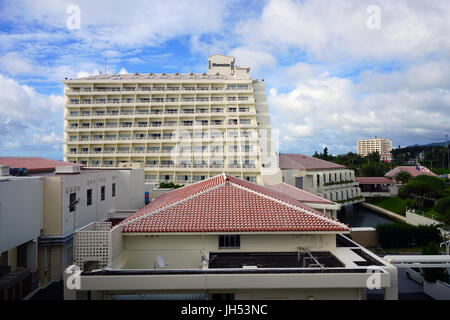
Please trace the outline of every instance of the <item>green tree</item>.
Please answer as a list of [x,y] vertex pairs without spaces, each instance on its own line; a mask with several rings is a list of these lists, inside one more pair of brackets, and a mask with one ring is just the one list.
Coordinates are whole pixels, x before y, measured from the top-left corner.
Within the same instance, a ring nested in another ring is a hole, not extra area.
[[395,180],[400,183],[405,184],[411,180],[412,179],[412,175],[409,172],[405,171],[399,171],[395,176]]
[[450,225],[450,197],[445,197],[440,199],[435,203],[434,210],[443,216],[443,222],[448,225]]
[[375,162],[375,163],[366,164],[362,165],[360,171],[359,170],[359,175],[363,177],[382,177],[390,170],[384,164]]
[[376,162],[374,163],[380,162],[380,154],[376,151],[373,152],[369,154],[365,157],[369,162],[369,163],[372,162]]
[[[424,279],[429,282],[434,283],[437,281],[435,280],[440,280],[446,283],[450,282],[449,281],[449,276],[445,268],[425,268],[424,271]],[[423,248],[422,251],[422,255],[440,255],[440,251],[439,247],[436,243],[432,242],[430,242],[428,246]]]
[[419,175],[411,180],[399,190],[399,196],[402,198],[408,198],[408,197],[420,199],[421,206],[425,205],[424,204],[425,200],[431,200],[433,201],[440,197],[444,194],[447,187],[445,182],[441,179],[433,176],[423,175]]
[[323,160],[328,160],[328,149],[326,146],[324,149],[323,156]]

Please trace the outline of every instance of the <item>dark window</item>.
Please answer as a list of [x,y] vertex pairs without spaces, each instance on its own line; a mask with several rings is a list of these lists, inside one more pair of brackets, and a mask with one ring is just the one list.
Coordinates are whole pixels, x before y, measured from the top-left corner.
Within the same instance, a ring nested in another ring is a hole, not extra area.
[[115,197],[116,193],[116,183],[113,183],[112,186],[112,197]]
[[295,177],[295,187],[300,188],[298,189],[303,189],[303,177]]
[[87,192],[87,206],[90,206],[92,203],[92,189],[88,189]]
[[70,193],[69,202],[69,208],[70,212],[72,212],[76,209],[75,208],[76,193]]
[[101,189],[101,201],[105,200],[105,186],[102,186]]
[[222,235],[224,236],[219,236],[219,249],[239,249],[240,247],[240,235]]

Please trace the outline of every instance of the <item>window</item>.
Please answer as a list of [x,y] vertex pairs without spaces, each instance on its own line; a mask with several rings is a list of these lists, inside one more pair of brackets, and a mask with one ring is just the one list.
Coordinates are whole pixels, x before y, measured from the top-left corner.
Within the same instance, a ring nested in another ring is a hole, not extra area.
[[115,197],[116,193],[116,183],[113,183],[112,186],[112,197]]
[[76,193],[70,193],[69,200],[69,208],[70,212],[73,212],[75,209],[75,204],[76,206],[75,200],[76,202]]
[[105,186],[101,186],[101,201],[104,201],[105,199]]
[[88,189],[87,192],[87,206],[93,205],[92,204],[92,189]]
[[240,247],[240,235],[221,235],[223,236],[219,236],[219,249],[239,249]]

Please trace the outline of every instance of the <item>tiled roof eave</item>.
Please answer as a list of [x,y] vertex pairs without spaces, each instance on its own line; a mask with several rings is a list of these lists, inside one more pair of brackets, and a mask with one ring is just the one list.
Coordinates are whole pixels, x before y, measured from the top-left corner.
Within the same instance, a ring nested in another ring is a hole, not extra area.
[[146,235],[187,235],[185,234],[194,235],[205,235],[203,234],[212,235],[235,234],[255,234],[253,235],[262,234],[277,234],[281,235],[286,234],[348,234],[352,231],[348,230],[332,230],[328,231],[324,230],[319,230],[301,231],[303,230],[295,231],[248,231],[206,231],[202,232],[196,231],[164,231],[166,232],[158,231],[153,232],[145,231],[125,231],[121,230],[123,235],[137,236]]

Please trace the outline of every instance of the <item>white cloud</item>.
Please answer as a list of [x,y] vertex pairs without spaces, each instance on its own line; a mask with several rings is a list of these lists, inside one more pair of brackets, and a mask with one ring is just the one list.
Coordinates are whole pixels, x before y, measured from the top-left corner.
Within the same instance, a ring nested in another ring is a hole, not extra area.
[[450,53],[450,40],[448,34],[450,27],[450,8],[448,1],[440,0],[421,1],[409,0],[400,0],[396,1],[382,0],[376,2],[381,10],[381,30],[368,29],[366,23],[369,16],[366,11],[367,7],[374,4],[372,0],[346,0],[338,1],[316,0],[299,1],[281,0],[270,0],[264,8],[260,16],[238,24],[234,31],[240,36],[241,40],[248,47],[270,47],[272,52],[282,52],[290,48],[297,48],[303,50],[311,57],[333,61],[352,58],[369,59],[417,58],[430,54],[444,55]]
[[[449,130],[450,116],[449,110],[450,100],[450,87],[445,81],[437,83],[431,88],[427,85],[410,86],[411,76],[416,74],[416,70],[422,70],[424,66],[414,66],[402,73],[388,74],[372,74],[372,77],[364,77],[360,83],[355,83],[350,80],[324,74],[304,79],[299,78],[294,89],[282,94],[274,89],[270,89],[268,98],[272,116],[272,126],[280,130],[281,150],[287,150],[299,145],[303,146],[305,152],[313,153],[319,144],[325,144],[332,152],[339,153],[355,150],[356,140],[373,136],[381,136],[392,139],[394,144],[411,144],[419,142],[431,142],[440,141],[444,133]],[[373,78],[390,90],[380,92],[379,87],[371,84]],[[429,80],[424,80],[425,85]]]
[[86,41],[95,48],[110,48],[113,44],[131,47],[136,46],[156,46],[168,39],[179,35],[198,34],[217,31],[221,28],[223,19],[226,14],[226,6],[223,1],[213,0],[180,1],[176,0],[153,1],[131,0],[125,2],[102,0],[93,1],[87,0],[80,0],[75,3],[80,9],[80,29],[70,30],[66,27],[67,19],[71,16],[66,11],[69,5],[75,4],[70,1],[43,0],[38,2],[33,0],[20,0],[4,4],[3,12],[0,17],[5,20],[11,20],[36,21],[48,27],[65,30],[69,36],[82,42]]
[[0,58],[0,68],[5,71],[11,74],[28,74],[33,73],[33,66],[31,62],[27,59],[19,56],[17,52],[9,52]]
[[251,66],[252,74],[258,73],[262,68],[270,68],[276,66],[277,62],[275,58],[269,53],[262,51],[254,50],[243,47],[234,48],[227,54],[234,57],[239,57],[237,62],[239,66],[247,67]]
[[15,149],[23,151],[27,145],[30,150],[41,147],[44,145],[52,145],[59,144],[59,148],[61,147],[62,135],[63,104],[63,97],[55,95],[43,95],[38,93],[32,88],[28,86],[20,84],[14,80],[0,74],[0,134],[2,145],[0,148]]

